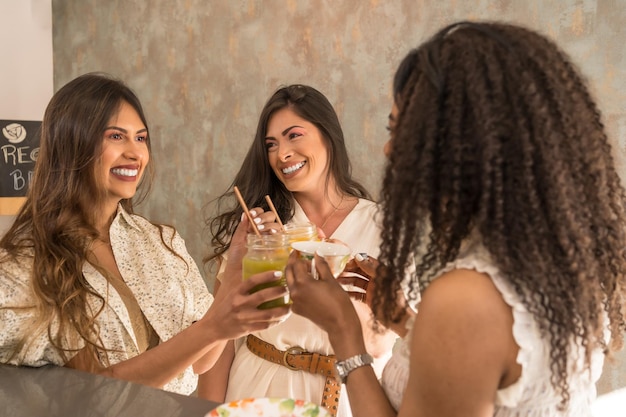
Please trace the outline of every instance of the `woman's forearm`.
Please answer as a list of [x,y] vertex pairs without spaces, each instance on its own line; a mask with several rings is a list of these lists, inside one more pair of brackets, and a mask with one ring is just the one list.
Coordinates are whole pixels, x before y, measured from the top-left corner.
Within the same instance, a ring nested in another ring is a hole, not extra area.
[[380,417],[395,417],[398,415],[389,402],[386,395],[379,382],[372,367],[370,366],[362,366],[352,371],[348,376],[346,380],[346,386],[353,417],[369,417],[373,416]]
[[368,353],[372,355],[375,358],[383,356],[390,352],[398,336],[392,331],[381,326],[381,329],[374,329],[373,317],[372,312],[368,305],[362,302],[352,300],[356,312],[360,320],[363,331],[363,336]]
[[[390,404],[380,384],[372,366],[366,365],[355,369],[349,373],[346,379],[346,385],[353,417],[368,417],[372,416],[383,417],[395,417],[396,413]],[[371,323],[360,324],[348,316],[346,320],[337,321],[336,325],[328,331],[330,341],[338,361],[347,359],[365,353],[375,354],[368,350],[374,347],[381,348],[381,345],[375,346],[370,345],[374,339],[370,339],[369,347],[363,334],[373,336],[370,327]],[[356,315],[362,320],[366,317],[372,316],[364,310],[370,310],[365,304],[359,305],[355,302]],[[362,328],[368,330],[364,333],[361,326],[368,326]],[[387,332],[383,337],[389,337]]]
[[212,347],[197,361],[193,365],[193,369],[196,374],[201,374],[205,373],[215,366],[216,363],[218,362],[227,343],[227,341],[220,341]]
[[208,371],[200,375],[198,387],[198,397],[221,403],[225,401],[226,394],[230,370],[235,354],[235,350],[234,341],[229,341],[223,351],[215,365]]
[[175,378],[187,368],[197,362],[205,366],[210,362],[215,362],[219,356],[224,343],[213,332],[210,327],[201,321],[193,324],[172,338],[145,352],[132,358],[103,369],[99,373],[104,375],[150,386],[161,388],[170,381]]
[[[346,387],[348,394],[352,411],[353,417],[367,417],[371,416],[384,417],[395,417],[396,415],[387,398],[379,382],[372,366],[366,365],[355,369],[349,373],[346,379]],[[361,332],[360,328],[353,326],[351,328],[339,329],[330,336],[329,336],[338,361],[345,360],[354,356],[366,353],[366,345]]]

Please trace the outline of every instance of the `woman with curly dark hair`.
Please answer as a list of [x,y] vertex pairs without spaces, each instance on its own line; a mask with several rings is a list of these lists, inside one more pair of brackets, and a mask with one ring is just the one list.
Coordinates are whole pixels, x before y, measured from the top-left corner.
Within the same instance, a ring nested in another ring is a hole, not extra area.
[[[616,170],[599,112],[582,78],[567,57],[554,43],[533,31],[509,24],[460,22],[445,28],[405,57],[394,77],[394,104],[390,117],[391,138],[384,148],[389,159],[382,189],[383,231],[373,306],[381,323],[407,322],[407,335],[384,370],[381,388],[368,365],[356,318],[348,301],[319,259],[322,280],[313,281],[302,262],[292,257],[286,273],[295,312],[310,318],[328,332],[356,416],[588,416],[605,355],[620,349],[624,334],[624,306],[626,291],[626,234],[625,194]],[[417,316],[407,319],[399,293],[404,272],[418,252],[416,273],[412,286],[414,299],[421,293]]]

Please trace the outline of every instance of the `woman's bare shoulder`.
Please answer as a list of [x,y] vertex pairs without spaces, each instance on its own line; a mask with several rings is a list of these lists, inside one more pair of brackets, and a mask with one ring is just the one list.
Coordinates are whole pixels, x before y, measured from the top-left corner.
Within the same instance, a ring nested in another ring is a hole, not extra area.
[[[424,290],[414,324],[411,345],[411,374],[407,391],[415,394],[415,404],[411,399],[407,405],[434,415],[462,415],[455,413],[473,410],[465,415],[483,415],[472,412],[493,408],[493,400],[503,378],[515,363],[517,349],[512,332],[513,317],[511,307],[507,304],[489,276],[474,270],[457,269],[445,273],[436,279]],[[447,404],[445,399],[456,398],[456,405]],[[454,410],[447,407],[460,407]]]

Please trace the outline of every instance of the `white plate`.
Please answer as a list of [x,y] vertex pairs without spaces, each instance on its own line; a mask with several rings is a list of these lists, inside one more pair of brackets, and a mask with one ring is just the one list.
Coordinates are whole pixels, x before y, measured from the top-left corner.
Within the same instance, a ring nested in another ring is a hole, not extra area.
[[250,398],[224,403],[208,413],[205,417],[331,417],[330,413],[324,408],[315,404],[301,400],[273,398]]

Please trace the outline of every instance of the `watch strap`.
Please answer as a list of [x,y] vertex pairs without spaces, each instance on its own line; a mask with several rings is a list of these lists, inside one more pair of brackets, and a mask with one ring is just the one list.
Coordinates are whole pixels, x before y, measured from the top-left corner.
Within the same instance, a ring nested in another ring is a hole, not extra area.
[[337,361],[335,365],[336,370],[340,380],[342,384],[345,383],[348,375],[350,373],[354,370],[360,367],[370,365],[373,363],[373,358],[370,354],[366,353],[353,356],[342,361]]

